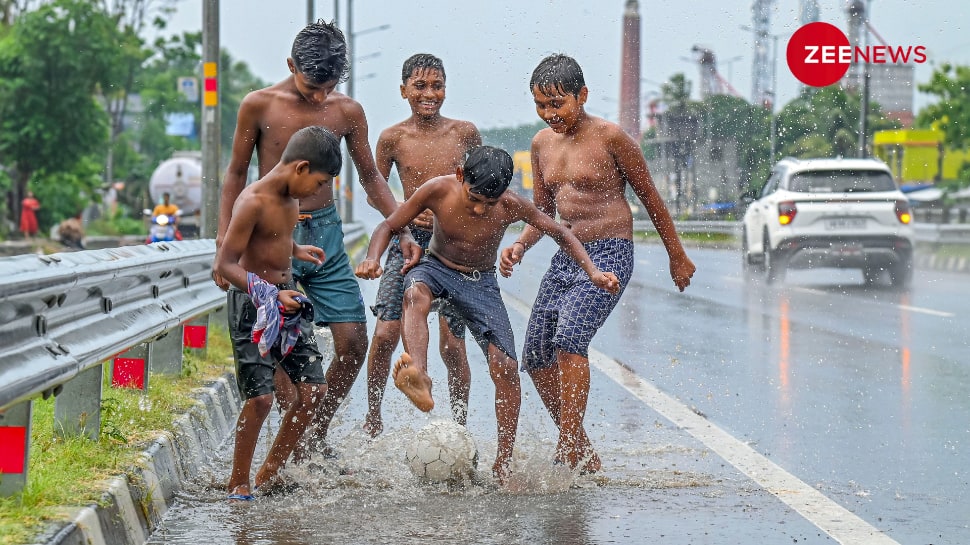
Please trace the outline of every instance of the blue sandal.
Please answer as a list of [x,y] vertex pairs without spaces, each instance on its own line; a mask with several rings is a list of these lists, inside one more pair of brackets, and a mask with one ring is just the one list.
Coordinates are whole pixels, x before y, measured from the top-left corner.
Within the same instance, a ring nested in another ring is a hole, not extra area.
[[230,494],[227,496],[227,500],[232,501],[244,501],[248,502],[250,501],[254,501],[254,496],[249,494]]

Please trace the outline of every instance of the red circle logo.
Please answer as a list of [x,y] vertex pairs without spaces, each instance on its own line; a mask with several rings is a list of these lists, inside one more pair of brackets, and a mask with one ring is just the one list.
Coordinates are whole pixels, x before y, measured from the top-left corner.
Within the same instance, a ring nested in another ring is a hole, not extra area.
[[813,22],[800,27],[790,38],[786,52],[788,65],[793,75],[804,84],[817,87],[823,87],[836,83],[846,74],[851,63],[852,51],[848,38],[837,26],[823,22]]

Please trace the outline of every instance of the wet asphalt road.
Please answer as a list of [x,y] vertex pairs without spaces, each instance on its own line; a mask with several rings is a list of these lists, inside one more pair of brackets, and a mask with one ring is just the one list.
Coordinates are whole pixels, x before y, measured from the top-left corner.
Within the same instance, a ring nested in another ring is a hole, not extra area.
[[[618,308],[596,338],[587,428],[605,463],[601,476],[576,478],[551,465],[556,432],[525,375],[523,408],[516,455],[517,477],[506,491],[476,484],[460,490],[416,484],[402,461],[407,438],[429,420],[390,386],[385,403],[386,433],[372,442],[360,430],[366,405],[362,375],[330,434],[341,457],[288,471],[303,486],[287,496],[261,498],[252,505],[229,506],[213,483],[226,479],[230,444],[208,474],[186,492],[151,543],[384,543],[402,540],[409,543],[826,543],[962,544],[970,542],[970,453],[970,380],[966,276],[919,270],[912,289],[901,293],[886,286],[863,286],[860,273],[831,270],[792,273],[780,287],[743,281],[736,251],[690,249],[699,271],[687,293],[678,293],[669,278],[662,246],[638,245],[635,277]],[[469,428],[478,443],[482,468],[490,467],[494,452],[493,392],[481,352],[469,341],[473,381]],[[555,245],[547,240],[532,250],[511,280],[501,280],[520,349],[529,304]],[[431,366],[438,406],[429,418],[445,418],[444,368],[436,358]],[[364,299],[372,302],[377,282],[365,282]]]

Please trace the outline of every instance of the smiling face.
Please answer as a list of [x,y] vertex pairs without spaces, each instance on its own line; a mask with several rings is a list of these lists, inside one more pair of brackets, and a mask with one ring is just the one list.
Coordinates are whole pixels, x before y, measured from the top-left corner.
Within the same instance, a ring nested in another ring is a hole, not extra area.
[[585,86],[581,88],[578,97],[556,88],[547,88],[541,89],[537,86],[533,86],[532,91],[537,113],[541,119],[547,123],[555,132],[560,134],[565,133],[575,127],[577,123],[585,114],[583,107],[589,92]]
[[439,70],[432,68],[416,68],[405,84],[400,87],[402,98],[407,100],[414,115],[427,118],[437,116],[445,98],[445,77]]

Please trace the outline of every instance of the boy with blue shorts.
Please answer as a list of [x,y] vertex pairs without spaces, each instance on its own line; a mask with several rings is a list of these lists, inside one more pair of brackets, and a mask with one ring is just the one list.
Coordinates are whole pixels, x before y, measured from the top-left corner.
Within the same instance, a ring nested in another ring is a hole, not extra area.
[[[251,159],[255,150],[261,177],[278,162],[290,137],[301,128],[309,126],[326,126],[339,140],[344,138],[369,202],[386,217],[398,207],[385,179],[376,168],[368,137],[368,125],[363,108],[356,100],[335,90],[338,83],[346,80],[350,68],[345,37],[336,25],[319,21],[308,25],[296,35],[287,64],[290,76],[272,86],[249,93],[242,101],[238,113],[231,158],[221,191],[219,224],[216,245],[220,247],[233,212],[233,204],[245,186]],[[329,423],[340,404],[349,392],[365,360],[367,348],[366,314],[362,296],[343,244],[342,225],[336,211],[333,183],[327,183],[313,194],[300,199],[298,222],[292,237],[299,243],[323,247],[327,259],[321,264],[293,260],[293,274],[313,304],[315,324],[329,326],[333,338],[335,355],[326,372],[329,387],[306,438],[294,452],[294,457],[303,461],[311,454],[307,448],[323,449]],[[286,410],[296,397],[292,381],[280,370],[275,377],[275,391],[281,410]],[[402,248],[407,259],[417,259],[421,252],[406,230],[402,235]],[[228,283],[216,273],[213,280],[225,290]]]
[[[581,242],[596,266],[617,276],[622,289],[606,295],[592,286],[561,251],[556,255],[543,279],[531,314],[523,354],[523,367],[529,374],[551,416],[560,430],[555,459],[585,473],[597,472],[602,465],[583,427],[590,385],[588,346],[593,336],[612,311],[633,273],[633,217],[625,196],[628,184],[645,206],[669,254],[671,279],[682,292],[689,284],[696,267],[686,255],[666,206],[656,189],[638,144],[616,124],[588,114],[583,107],[589,95],[581,68],[573,58],[558,53],[543,59],[531,75],[530,86],[538,115],[550,126],[535,135],[531,148],[535,205],[551,217],[558,215]],[[528,225],[514,243],[502,251],[501,269],[508,272],[543,235]]]
[[377,227],[371,239],[367,257],[357,268],[357,276],[370,279],[379,277],[382,272],[379,261],[393,234],[406,226],[427,208],[435,215],[433,232],[426,256],[407,273],[405,280],[403,335],[406,353],[396,362],[393,372],[394,384],[423,412],[432,410],[431,380],[427,373],[428,325],[427,317],[434,299],[444,299],[459,313],[486,356],[495,388],[495,410],[497,422],[497,452],[492,471],[503,484],[508,479],[521,401],[513,334],[497,282],[495,263],[498,250],[507,227],[515,222],[524,221],[554,238],[599,289],[617,293],[620,284],[614,274],[602,272],[594,266],[578,239],[568,230],[541,212],[528,200],[507,189],[513,170],[511,157],[503,150],[488,146],[480,146],[471,150],[454,175],[437,177],[426,182],[396,211]]

